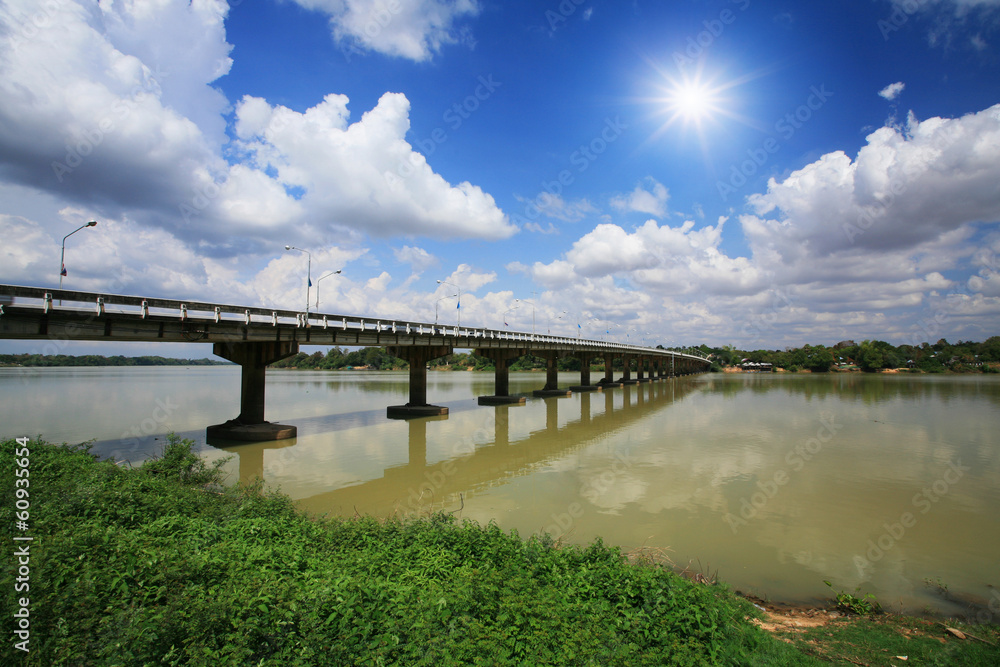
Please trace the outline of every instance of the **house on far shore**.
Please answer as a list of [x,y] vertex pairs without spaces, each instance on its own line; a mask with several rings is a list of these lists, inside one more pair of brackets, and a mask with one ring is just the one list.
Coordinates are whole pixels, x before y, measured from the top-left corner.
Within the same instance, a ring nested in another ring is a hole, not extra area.
[[743,372],[773,372],[772,364],[768,362],[752,362],[744,360],[744,361],[737,365]]

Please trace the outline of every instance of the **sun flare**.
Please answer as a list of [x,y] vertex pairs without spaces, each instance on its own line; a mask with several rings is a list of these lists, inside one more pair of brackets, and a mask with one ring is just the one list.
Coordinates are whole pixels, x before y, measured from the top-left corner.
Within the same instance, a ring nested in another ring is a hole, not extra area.
[[715,114],[718,110],[718,96],[711,90],[699,82],[686,82],[672,89],[668,97],[668,103],[671,112],[687,121],[698,122]]

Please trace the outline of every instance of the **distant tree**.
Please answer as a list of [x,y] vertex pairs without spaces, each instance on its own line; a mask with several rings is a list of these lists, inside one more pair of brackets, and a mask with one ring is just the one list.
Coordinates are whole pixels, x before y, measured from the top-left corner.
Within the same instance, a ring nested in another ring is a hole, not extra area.
[[886,363],[884,351],[882,347],[878,345],[879,341],[864,340],[858,347],[858,353],[856,361],[857,365],[865,372],[872,372],[886,368]]

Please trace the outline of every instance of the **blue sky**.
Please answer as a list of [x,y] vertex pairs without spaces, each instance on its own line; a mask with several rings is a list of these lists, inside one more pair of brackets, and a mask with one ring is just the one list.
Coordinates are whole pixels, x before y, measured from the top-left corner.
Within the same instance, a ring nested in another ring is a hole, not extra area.
[[[314,283],[323,274],[319,311],[421,320],[455,320],[458,285],[463,323],[499,328],[505,318],[517,330],[541,331],[666,345],[729,344],[752,349],[878,338],[897,343],[984,338],[1000,333],[1000,55],[1000,0],[869,0],[831,4],[748,0],[501,2],[477,0],[311,0],[92,2],[7,0],[0,13],[0,281],[54,287],[62,237],[90,219],[99,223],[67,240],[66,288],[293,308],[306,305],[306,257],[285,244],[310,251]],[[202,349],[61,344],[59,351],[204,356]],[[36,342],[4,342],[2,351],[42,351]]]

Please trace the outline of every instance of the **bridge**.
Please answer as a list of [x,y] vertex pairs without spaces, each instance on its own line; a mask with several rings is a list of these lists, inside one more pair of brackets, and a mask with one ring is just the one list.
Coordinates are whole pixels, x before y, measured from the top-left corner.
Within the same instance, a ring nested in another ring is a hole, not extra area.
[[[387,417],[400,418],[445,415],[449,408],[427,403],[427,363],[459,349],[470,349],[492,361],[495,367],[495,394],[477,398],[480,405],[517,405],[526,399],[509,393],[509,364],[527,353],[546,359],[546,383],[534,396],[568,396],[573,392],[587,392],[706,371],[710,362],[703,357],[663,349],[604,341],[465,326],[451,326],[387,319],[111,294],[0,284],[0,339],[212,343],[214,354],[241,366],[241,410],[238,418],[208,428],[208,436],[228,440],[276,440],[295,437],[295,427],[265,421],[265,372],[268,365],[298,353],[300,345],[379,347],[409,363],[409,401],[404,405],[387,407]],[[557,360],[568,354],[581,360],[580,384],[562,388],[558,387]],[[606,374],[594,385],[591,381],[591,361],[602,357]],[[613,378],[614,359],[622,360],[622,378]]]

